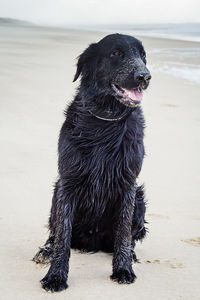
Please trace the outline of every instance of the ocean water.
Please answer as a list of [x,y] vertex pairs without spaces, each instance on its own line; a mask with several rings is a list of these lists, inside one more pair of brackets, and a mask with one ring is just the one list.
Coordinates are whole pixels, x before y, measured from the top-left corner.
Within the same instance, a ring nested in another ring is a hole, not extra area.
[[150,65],[149,66],[150,70],[153,72],[158,72],[168,74],[176,78],[180,78],[192,84],[196,84],[200,86],[200,68],[182,64],[175,63],[173,64],[167,63],[162,66]]
[[168,74],[176,78],[181,78],[186,82],[190,84],[195,84],[200,86],[200,43],[198,43],[196,47],[191,47],[189,42],[188,47],[176,48],[171,47],[167,48],[155,48],[149,51],[148,52],[149,56],[153,58],[154,63],[151,63],[151,58],[150,61],[149,67],[152,72],[156,72]]
[[150,24],[141,26],[137,26],[137,25],[131,29],[132,33],[133,31],[139,35],[143,35],[153,37],[165,38],[181,40],[190,41],[195,41],[200,42],[200,23],[190,23],[186,24]]

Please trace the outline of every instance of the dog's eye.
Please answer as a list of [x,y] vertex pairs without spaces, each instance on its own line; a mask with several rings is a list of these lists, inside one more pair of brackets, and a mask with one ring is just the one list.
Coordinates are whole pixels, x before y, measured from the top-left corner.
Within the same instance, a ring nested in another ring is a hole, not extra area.
[[146,54],[143,50],[141,53],[141,57],[146,57]]
[[123,52],[119,50],[114,50],[111,54],[111,56],[123,56]]

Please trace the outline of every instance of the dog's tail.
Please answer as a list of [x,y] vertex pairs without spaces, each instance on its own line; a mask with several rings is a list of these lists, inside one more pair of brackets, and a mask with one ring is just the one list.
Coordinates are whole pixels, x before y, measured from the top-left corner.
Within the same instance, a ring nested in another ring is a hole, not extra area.
[[133,221],[133,240],[142,240],[146,236],[147,230],[145,226],[145,225],[147,222],[145,220],[146,206],[147,202],[145,198],[144,185],[142,185],[137,187],[135,199],[135,207]]

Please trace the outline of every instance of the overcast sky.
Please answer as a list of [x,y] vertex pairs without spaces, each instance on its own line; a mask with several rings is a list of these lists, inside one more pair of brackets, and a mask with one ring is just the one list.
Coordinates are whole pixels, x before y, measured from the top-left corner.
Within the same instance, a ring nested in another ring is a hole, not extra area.
[[200,22],[200,0],[128,0],[49,0],[0,0],[0,17],[7,17],[21,19],[41,24],[56,25],[78,25],[82,24],[86,25],[97,24],[118,24],[151,23],[164,23],[193,22]]

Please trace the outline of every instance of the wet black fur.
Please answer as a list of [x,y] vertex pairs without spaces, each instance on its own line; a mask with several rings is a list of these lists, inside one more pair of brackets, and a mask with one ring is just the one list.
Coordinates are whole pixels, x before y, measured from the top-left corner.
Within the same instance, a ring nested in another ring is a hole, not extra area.
[[[49,271],[41,281],[44,289],[52,291],[59,291],[67,288],[67,282],[69,265],[70,247],[84,251],[98,251],[113,252],[113,272],[111,278],[120,283],[132,283],[136,277],[132,269],[132,259],[137,260],[134,251],[135,241],[143,239],[146,232],[144,225],[145,207],[143,186],[138,187],[136,181],[141,169],[144,155],[143,135],[144,123],[141,107],[130,107],[123,105],[115,94],[110,85],[112,81],[124,87],[134,87],[138,85],[135,78],[136,72],[144,71],[146,62],[143,46],[139,40],[129,36],[115,34],[106,37],[98,43],[90,45],[79,58],[74,81],[81,75],[81,83],[75,98],[66,111],[66,118],[60,133],[58,150],[59,154],[59,178],[55,186],[49,222],[50,235],[44,247],[35,255],[34,260],[38,263],[52,262]],[[124,54],[115,58],[112,54],[118,48]],[[98,119],[95,115],[107,118],[120,119],[115,121],[109,121]]]

